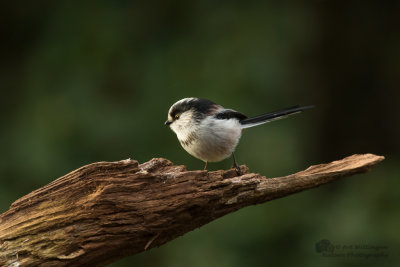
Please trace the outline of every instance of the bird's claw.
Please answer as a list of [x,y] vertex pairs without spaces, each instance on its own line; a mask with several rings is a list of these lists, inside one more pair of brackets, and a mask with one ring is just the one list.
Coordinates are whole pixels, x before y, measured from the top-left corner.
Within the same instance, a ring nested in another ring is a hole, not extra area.
[[242,174],[240,167],[236,165],[237,166],[234,166],[235,169],[238,176],[241,176]]

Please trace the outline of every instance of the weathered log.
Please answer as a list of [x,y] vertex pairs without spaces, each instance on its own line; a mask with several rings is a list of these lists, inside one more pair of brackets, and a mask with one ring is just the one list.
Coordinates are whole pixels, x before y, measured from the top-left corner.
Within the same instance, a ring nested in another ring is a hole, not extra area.
[[381,161],[385,158],[371,154],[349,156],[341,160],[309,167],[305,170],[285,177],[268,178],[255,173],[248,173],[247,167],[241,166],[243,176],[237,176],[234,169],[223,171],[186,171],[185,166],[176,166],[166,159],[157,158],[140,165],[134,160],[124,160],[116,162],[99,162],[84,166],[19,199],[12,204],[9,210],[0,216],[0,266],[103,266],[120,258],[159,246],[222,216],[247,206],[265,202],[333,181],[343,177],[367,171],[375,164]]

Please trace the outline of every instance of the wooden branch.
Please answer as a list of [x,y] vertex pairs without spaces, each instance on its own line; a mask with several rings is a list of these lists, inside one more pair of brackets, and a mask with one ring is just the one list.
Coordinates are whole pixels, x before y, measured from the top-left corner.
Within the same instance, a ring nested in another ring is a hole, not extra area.
[[224,215],[246,206],[261,203],[330,182],[349,175],[365,172],[385,158],[371,154],[351,156],[331,163],[312,166],[305,170],[288,176],[268,179],[259,174],[249,173],[247,167],[241,166],[244,175],[238,177],[233,169],[225,171],[186,171],[185,166],[176,166],[166,159],[158,158],[140,165],[134,160],[126,160],[115,162],[98,162],[80,168],[19,199],[12,204],[9,210],[0,216],[0,266],[102,266],[125,256],[141,252],[147,249],[159,246]]

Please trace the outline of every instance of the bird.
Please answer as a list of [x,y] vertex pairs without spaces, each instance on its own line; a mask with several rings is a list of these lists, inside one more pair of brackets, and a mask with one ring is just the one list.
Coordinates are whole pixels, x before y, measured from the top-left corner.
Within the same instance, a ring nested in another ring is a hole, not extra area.
[[241,175],[241,171],[235,157],[234,152],[244,129],[256,126],[284,118],[290,115],[299,113],[304,110],[312,108],[314,106],[300,106],[298,105],[253,117],[249,117],[239,112],[232,109],[227,109],[207,99],[194,97],[190,97],[181,99],[172,105],[168,112],[168,117],[165,123],[176,135],[182,147],[191,155],[205,162],[204,170],[207,170],[208,162],[218,162],[232,156],[233,160],[233,165],[238,175]]

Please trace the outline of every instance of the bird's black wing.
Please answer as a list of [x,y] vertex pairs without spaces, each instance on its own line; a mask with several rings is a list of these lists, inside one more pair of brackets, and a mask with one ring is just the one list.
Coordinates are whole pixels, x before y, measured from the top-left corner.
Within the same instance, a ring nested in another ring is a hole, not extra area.
[[226,119],[230,119],[234,118],[239,120],[240,122],[248,117],[241,113],[231,109],[223,109],[218,111],[214,114],[214,118],[223,120]]

